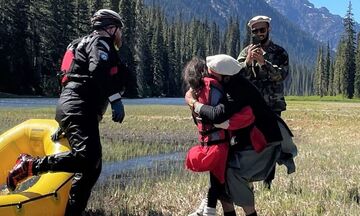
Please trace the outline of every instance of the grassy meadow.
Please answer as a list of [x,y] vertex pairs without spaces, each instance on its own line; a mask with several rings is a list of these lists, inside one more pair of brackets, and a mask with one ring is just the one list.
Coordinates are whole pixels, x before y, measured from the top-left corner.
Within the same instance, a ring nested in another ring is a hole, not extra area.
[[[344,102],[325,102],[288,100],[288,110],[283,113],[283,117],[293,131],[299,152],[295,160],[297,165],[297,172],[289,176],[286,174],[285,167],[277,166],[277,172],[271,191],[263,189],[260,183],[255,184],[256,207],[259,215],[305,215],[343,215],[356,216],[360,214],[360,103]],[[182,216],[186,215],[196,208],[200,201],[205,195],[208,183],[208,173],[192,173],[183,169],[182,162],[169,162],[166,167],[144,168],[125,174],[113,175],[110,179],[101,182],[96,185],[89,201],[86,215],[128,215],[132,216],[159,215],[171,215]],[[126,118],[123,124],[112,123],[109,111],[100,124],[104,161],[112,161],[125,160],[146,155],[156,155],[162,153],[183,152],[196,143],[196,129],[190,117],[190,112],[186,106],[172,106],[150,105],[145,106],[129,105],[126,108]],[[0,133],[29,118],[54,118],[54,108],[14,109],[8,109],[2,108],[0,112]],[[241,208],[237,207],[237,215],[244,215]],[[222,215],[219,204],[218,215]]]

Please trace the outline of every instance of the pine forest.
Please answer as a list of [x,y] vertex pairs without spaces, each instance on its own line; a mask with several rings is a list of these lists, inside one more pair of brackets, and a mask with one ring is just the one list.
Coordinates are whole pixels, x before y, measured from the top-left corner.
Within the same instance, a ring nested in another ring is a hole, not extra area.
[[[216,22],[198,18],[184,19],[181,14],[168,18],[161,7],[153,5],[145,5],[143,0],[33,0],[0,0],[0,62],[0,92],[4,92],[22,95],[37,95],[53,97],[59,95],[59,83],[57,75],[59,71],[62,57],[69,43],[73,40],[91,32],[90,17],[97,9],[108,8],[118,12],[122,16],[125,26],[122,32],[123,36],[123,45],[119,52],[120,58],[127,67],[129,72],[125,96],[130,98],[139,97],[182,97],[184,93],[182,78],[182,70],[186,62],[196,55],[203,57],[223,52],[236,58],[241,50],[247,43],[246,36],[247,32],[237,17],[229,17],[226,26],[220,26]],[[350,3],[348,11],[344,18],[344,34],[335,53],[326,44],[319,46],[316,61],[313,66],[300,61],[290,60],[290,77],[286,83],[286,95],[342,95],[347,98],[360,97],[360,34],[354,31],[354,20]]]

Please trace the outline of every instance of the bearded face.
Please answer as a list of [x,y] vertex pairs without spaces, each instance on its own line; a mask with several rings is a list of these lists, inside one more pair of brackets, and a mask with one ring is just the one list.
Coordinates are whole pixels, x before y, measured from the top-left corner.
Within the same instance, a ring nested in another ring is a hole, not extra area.
[[251,29],[252,35],[258,37],[260,39],[260,43],[263,44],[264,44],[269,40],[269,36],[270,28],[268,24],[269,23],[264,22],[260,22],[253,25]]
[[268,30],[266,34],[261,41],[261,43],[262,45],[266,43],[269,39],[269,32]]

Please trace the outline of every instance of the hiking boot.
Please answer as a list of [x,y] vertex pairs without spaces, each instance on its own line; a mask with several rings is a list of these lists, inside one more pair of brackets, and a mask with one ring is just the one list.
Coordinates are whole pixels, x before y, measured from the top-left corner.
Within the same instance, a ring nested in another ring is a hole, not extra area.
[[33,175],[32,170],[33,166],[34,158],[27,154],[20,154],[13,169],[9,172],[9,174],[7,178],[7,187],[10,191],[14,191],[19,183],[20,183]]

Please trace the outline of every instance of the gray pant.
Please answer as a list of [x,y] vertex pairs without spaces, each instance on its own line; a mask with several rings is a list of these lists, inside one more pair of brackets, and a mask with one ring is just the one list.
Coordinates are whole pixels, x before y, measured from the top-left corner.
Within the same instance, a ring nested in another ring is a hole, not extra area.
[[288,174],[295,172],[295,164],[293,159],[297,154],[297,149],[287,129],[279,122],[279,126],[284,140],[277,142],[269,143],[265,149],[261,152],[257,154],[254,150],[232,151],[229,152],[228,161],[228,167],[226,177],[226,187],[230,196],[236,205],[243,206],[254,206],[254,196],[252,182],[264,180],[276,165],[276,163],[283,164],[287,167]]

